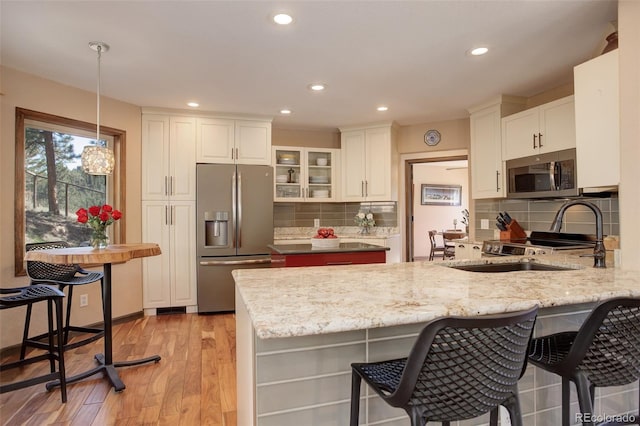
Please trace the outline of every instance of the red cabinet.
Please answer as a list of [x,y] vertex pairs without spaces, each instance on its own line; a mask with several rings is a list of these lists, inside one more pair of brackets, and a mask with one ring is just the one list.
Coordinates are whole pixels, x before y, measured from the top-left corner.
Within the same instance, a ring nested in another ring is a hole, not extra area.
[[382,247],[377,251],[336,252],[303,253],[293,254],[280,254],[273,251],[271,257],[273,267],[290,267],[313,266],[347,265],[354,264],[386,263],[386,252],[387,248]]

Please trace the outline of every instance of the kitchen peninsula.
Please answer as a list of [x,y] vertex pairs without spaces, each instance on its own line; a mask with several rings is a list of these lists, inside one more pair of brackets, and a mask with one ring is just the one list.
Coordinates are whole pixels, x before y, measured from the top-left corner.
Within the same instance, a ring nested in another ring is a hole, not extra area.
[[386,259],[386,252],[389,248],[376,245],[359,242],[353,242],[349,243],[340,243],[338,247],[330,248],[324,248],[314,247],[310,244],[267,245],[271,250],[271,265],[277,267],[314,266],[328,266],[358,264],[385,263]]
[[[504,273],[480,273],[457,270],[446,266],[483,262],[514,262],[508,257],[488,260],[337,266],[333,267],[283,268],[236,270],[233,274],[236,284],[236,296],[238,396],[238,424],[266,426],[288,424],[344,425],[349,417],[351,363],[406,356],[418,333],[426,322],[447,315],[472,316],[522,310],[537,304],[541,309],[536,326],[536,333],[545,334],[579,326],[595,302],[617,296],[640,297],[640,277],[637,272],[618,268],[596,269],[590,267],[591,259],[564,254],[530,261],[574,268],[566,271],[531,271]],[[529,367],[520,384],[521,402],[525,419],[535,417],[536,424],[560,424],[560,380]],[[406,425],[408,421],[403,411],[389,408],[376,396],[363,389],[362,420],[367,424]],[[637,397],[633,394],[636,384],[596,394],[596,411],[611,414],[637,410]]]

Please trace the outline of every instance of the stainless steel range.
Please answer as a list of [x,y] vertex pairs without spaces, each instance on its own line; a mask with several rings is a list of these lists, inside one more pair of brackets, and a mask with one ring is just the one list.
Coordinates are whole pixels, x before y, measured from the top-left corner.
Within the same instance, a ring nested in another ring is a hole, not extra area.
[[482,254],[486,256],[532,255],[546,255],[563,250],[593,249],[596,237],[592,235],[549,232],[538,232],[534,231],[526,240],[508,241],[493,240],[485,241],[482,248]]

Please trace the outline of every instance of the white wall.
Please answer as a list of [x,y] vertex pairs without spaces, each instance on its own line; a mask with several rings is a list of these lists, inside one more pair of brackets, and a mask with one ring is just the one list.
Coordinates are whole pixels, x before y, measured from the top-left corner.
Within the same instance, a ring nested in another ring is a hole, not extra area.
[[[466,161],[460,161],[456,165],[440,163],[433,163],[415,164],[413,168],[414,198],[413,210],[414,214],[414,230],[413,234],[414,244],[414,257],[428,257],[430,247],[428,236],[428,230],[438,230],[453,229],[453,219],[457,219],[457,229],[464,229],[462,222],[462,209],[468,209],[469,201],[468,171],[466,167]],[[462,206],[437,206],[421,204],[421,184],[462,185]]]

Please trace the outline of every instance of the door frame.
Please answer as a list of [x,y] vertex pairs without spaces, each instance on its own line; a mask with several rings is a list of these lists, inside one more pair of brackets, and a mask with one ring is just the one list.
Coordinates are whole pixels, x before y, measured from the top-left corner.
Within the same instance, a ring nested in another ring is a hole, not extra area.
[[[401,236],[404,241],[403,260],[407,262],[413,262],[414,243],[413,238],[413,214],[414,198],[413,167],[415,164],[434,163],[457,160],[469,160],[468,150],[459,150],[443,151],[428,153],[426,152],[401,155],[400,162],[403,164],[400,194],[402,198],[400,205],[404,204],[404,211],[400,218],[400,228]],[[467,188],[470,188],[470,181],[468,178]]]

